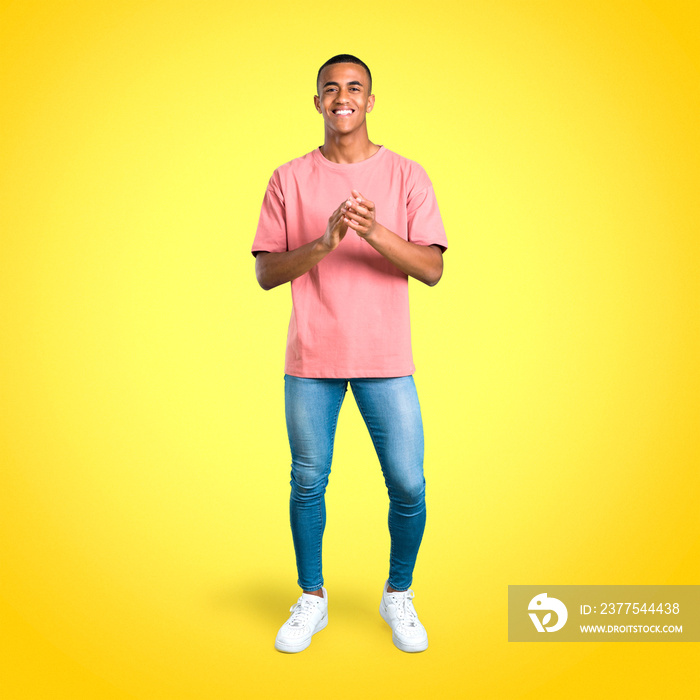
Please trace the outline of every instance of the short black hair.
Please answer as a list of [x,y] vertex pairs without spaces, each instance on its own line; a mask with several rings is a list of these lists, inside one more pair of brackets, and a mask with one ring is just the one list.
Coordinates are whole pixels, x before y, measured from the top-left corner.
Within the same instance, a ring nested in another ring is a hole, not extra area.
[[369,79],[369,95],[372,91],[372,79],[369,67],[361,60],[354,55],[346,54],[339,54],[327,60],[320,68],[317,75],[317,90],[320,95],[320,87],[319,82],[322,70],[327,66],[339,63],[353,63],[362,66],[367,72]]

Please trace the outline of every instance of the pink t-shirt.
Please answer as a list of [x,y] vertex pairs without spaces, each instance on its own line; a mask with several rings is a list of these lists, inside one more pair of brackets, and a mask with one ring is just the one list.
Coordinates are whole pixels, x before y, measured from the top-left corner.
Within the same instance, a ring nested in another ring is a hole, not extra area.
[[[392,377],[410,375],[415,369],[412,358],[407,276],[349,228],[347,234],[337,248],[306,273],[291,282],[293,305],[287,340],[285,373],[298,377],[325,378]],[[447,249],[447,240],[431,182],[420,165],[382,147],[371,157],[358,163],[337,164],[327,160],[317,149],[278,168],[271,177],[265,194],[252,252],[282,252],[295,249],[322,236],[333,211],[356,190],[375,203],[377,221],[403,239],[422,245],[435,244]]]

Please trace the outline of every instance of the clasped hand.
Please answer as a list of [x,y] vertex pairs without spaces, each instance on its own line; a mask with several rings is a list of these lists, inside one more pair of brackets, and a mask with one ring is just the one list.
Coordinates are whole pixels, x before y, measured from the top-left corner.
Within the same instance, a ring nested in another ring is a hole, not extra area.
[[369,237],[372,233],[376,225],[375,214],[375,204],[363,197],[360,192],[356,190],[352,190],[352,197],[345,202],[342,208],[342,212],[343,220],[347,226],[357,232],[357,234],[363,238]]
[[349,198],[338,207],[329,218],[327,228],[323,238],[324,245],[330,250],[334,250],[345,236],[348,228],[352,229],[361,237],[367,239],[372,233],[376,227],[375,214],[375,204],[363,197],[359,191],[353,189]]

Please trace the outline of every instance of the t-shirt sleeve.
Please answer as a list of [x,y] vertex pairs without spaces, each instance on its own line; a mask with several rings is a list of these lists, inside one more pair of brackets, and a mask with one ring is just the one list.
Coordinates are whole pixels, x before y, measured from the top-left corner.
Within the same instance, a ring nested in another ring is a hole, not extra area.
[[265,252],[284,252],[288,250],[286,221],[284,199],[276,171],[270,179],[264,197],[255,237],[252,248],[252,253]]
[[426,174],[421,172],[422,176],[413,191],[409,193],[407,205],[408,227],[408,240],[419,245],[439,245],[444,252],[448,246],[446,234],[432,185]]

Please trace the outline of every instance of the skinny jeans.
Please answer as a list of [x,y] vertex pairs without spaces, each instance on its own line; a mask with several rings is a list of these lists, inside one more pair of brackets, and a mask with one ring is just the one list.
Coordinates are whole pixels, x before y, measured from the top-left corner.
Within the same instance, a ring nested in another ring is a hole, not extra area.
[[424,442],[421,412],[413,377],[345,379],[312,379],[285,375],[285,407],[287,428],[292,458],[291,477],[290,517],[298,574],[298,585],[305,591],[316,591],[324,584],[322,569],[322,540],[326,522],[325,493],[330,473],[338,416],[349,384],[373,442],[382,470],[389,497],[388,524],[391,542],[388,580],[391,587],[399,591],[406,590],[411,586],[414,567],[425,527],[425,482],[423,470]]

